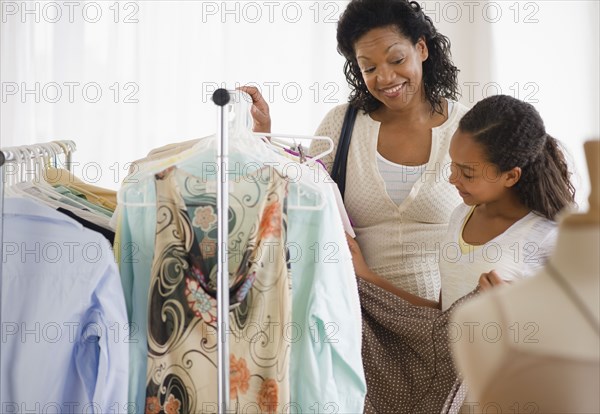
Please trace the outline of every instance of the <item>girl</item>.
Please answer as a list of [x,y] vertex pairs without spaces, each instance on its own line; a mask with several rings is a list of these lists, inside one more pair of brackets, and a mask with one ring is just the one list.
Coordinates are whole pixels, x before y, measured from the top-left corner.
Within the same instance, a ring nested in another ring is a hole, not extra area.
[[[449,151],[452,162],[449,180],[457,189],[464,202],[453,211],[445,239],[438,251],[442,288],[439,302],[424,299],[411,294],[393,285],[370,270],[367,266],[356,241],[349,239],[356,275],[401,297],[415,305],[446,309],[455,301],[477,287],[478,283],[483,289],[533,275],[544,263],[554,246],[556,235],[556,214],[574,201],[574,188],[569,179],[570,175],[563,155],[556,140],[545,132],[543,121],[533,106],[506,95],[498,95],[484,99],[465,114],[451,140]],[[422,252],[423,260],[427,259],[431,252]]]
[[[348,237],[359,284],[363,333],[362,354],[367,386],[365,413],[380,412],[443,413],[458,412],[466,396],[466,390],[460,381],[454,366],[449,344],[462,336],[475,334],[476,326],[458,326],[450,323],[450,316],[455,307],[479,292],[478,286],[485,288],[533,275],[544,263],[554,246],[556,235],[555,219],[558,212],[574,202],[574,188],[570,182],[566,162],[556,140],[547,134],[540,116],[531,105],[508,96],[499,95],[484,99],[465,114],[451,140],[449,151],[452,160],[450,180],[465,203],[454,209],[445,239],[437,250],[442,284],[440,301],[436,302],[412,295],[369,270],[356,241]],[[422,260],[433,260],[430,249],[421,252]],[[414,244],[406,248],[419,249]]]

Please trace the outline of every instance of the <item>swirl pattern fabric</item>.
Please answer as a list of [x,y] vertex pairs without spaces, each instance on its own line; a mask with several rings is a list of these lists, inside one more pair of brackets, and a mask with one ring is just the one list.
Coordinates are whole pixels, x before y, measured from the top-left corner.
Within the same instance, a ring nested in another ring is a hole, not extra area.
[[[148,304],[148,363],[146,389],[146,413],[200,413],[217,412],[217,335],[216,266],[218,262],[216,243],[217,229],[216,194],[207,191],[207,181],[172,167],[155,176],[157,195],[157,228]],[[230,410],[237,412],[259,412],[272,413],[285,411],[290,398],[289,375],[290,342],[285,335],[291,319],[291,281],[286,245],[287,223],[287,181],[272,168],[263,168],[252,175],[237,179],[230,195],[228,248],[230,281],[229,341],[230,361]]]

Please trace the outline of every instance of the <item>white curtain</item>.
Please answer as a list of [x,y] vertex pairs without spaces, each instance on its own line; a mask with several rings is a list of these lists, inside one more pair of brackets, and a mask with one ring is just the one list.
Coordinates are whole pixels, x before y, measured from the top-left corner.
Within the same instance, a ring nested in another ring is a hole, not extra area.
[[[216,87],[232,88],[247,83],[258,85],[270,103],[274,132],[312,134],[329,108],[346,101],[348,90],[342,71],[343,60],[336,50],[336,21],[348,1],[29,1],[1,1],[0,76],[2,91],[0,111],[0,146],[45,142],[56,139],[73,139],[77,144],[74,173],[89,182],[116,190],[128,169],[127,163],[143,156],[153,147],[215,133],[216,129],[216,108],[209,98]],[[582,147],[584,140],[599,137],[599,9],[597,0],[560,2],[550,1],[420,1],[440,31],[451,39],[454,59],[460,70],[461,101],[470,107],[483,97],[502,92],[535,104],[545,121],[548,132],[561,140],[571,154],[577,172],[578,202],[585,208],[589,186]]]
[[589,180],[583,149],[583,141],[600,138],[599,116],[600,112],[600,67],[599,2],[595,0],[583,1],[543,1],[451,1],[423,2],[426,11],[433,19],[440,31],[451,38],[454,61],[461,70],[459,81],[463,93],[461,101],[469,107],[487,96],[500,93],[513,96],[534,105],[544,120],[547,132],[562,142],[575,175],[573,179],[577,189],[576,199],[581,209],[588,209]]

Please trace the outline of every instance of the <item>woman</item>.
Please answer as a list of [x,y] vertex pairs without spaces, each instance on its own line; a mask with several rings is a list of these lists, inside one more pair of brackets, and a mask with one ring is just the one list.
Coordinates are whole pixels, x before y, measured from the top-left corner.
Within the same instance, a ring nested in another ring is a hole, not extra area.
[[[440,285],[438,262],[426,252],[432,252],[445,233],[450,215],[461,200],[447,180],[449,166],[448,145],[460,119],[467,109],[456,101],[458,93],[457,77],[458,69],[452,64],[449,40],[437,31],[430,18],[425,15],[418,3],[401,0],[352,0],[340,18],[337,30],[338,51],[346,58],[344,72],[352,90],[349,103],[334,108],[326,116],[315,134],[331,137],[337,146],[347,105],[351,105],[359,109],[353,130],[347,161],[347,174],[344,201],[366,261],[371,269],[394,285],[412,294],[430,300],[438,300]],[[269,132],[271,123],[267,104],[255,87],[243,87],[253,98],[254,131]],[[331,173],[335,150],[323,161]],[[309,152],[316,153],[324,150],[323,144],[315,142]]]

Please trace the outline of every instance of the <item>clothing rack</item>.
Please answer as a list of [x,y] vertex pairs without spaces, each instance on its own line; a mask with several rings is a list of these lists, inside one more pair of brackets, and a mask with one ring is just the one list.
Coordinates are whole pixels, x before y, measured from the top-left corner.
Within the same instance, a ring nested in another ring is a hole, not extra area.
[[[23,180],[23,171],[19,171],[19,168],[23,168],[26,163],[32,161],[43,161],[44,157],[48,157],[48,159],[53,161],[54,166],[58,166],[58,158],[61,154],[65,156],[65,168],[70,171],[72,153],[76,148],[75,142],[68,140],[62,140],[45,143],[22,146],[8,147],[0,150],[0,260],[0,326],[2,322],[2,296],[4,252],[3,245],[4,203],[4,193],[5,181],[8,181],[5,169],[7,165],[15,165],[16,169],[11,172],[11,183],[19,180]],[[0,401],[2,401],[1,390],[2,390],[1,381],[2,379],[0,374]]]
[[[4,178],[2,185],[6,182],[9,186],[15,183],[28,180],[25,174],[33,172],[36,173],[36,165],[41,168],[49,163],[59,168],[59,156],[64,156],[64,164],[60,166],[70,171],[71,170],[72,154],[76,149],[76,145],[74,141],[68,140],[57,140],[44,143],[34,144],[21,146],[7,147],[2,149],[4,157]],[[36,179],[36,174],[30,174],[30,179]],[[6,171],[9,164],[11,167],[10,171]],[[30,170],[26,167],[34,167]]]
[[218,107],[217,130],[217,213],[218,217],[217,226],[217,322],[217,340],[218,404],[218,413],[228,412],[230,390],[229,377],[229,347],[227,335],[229,331],[229,280],[227,247],[228,237],[228,192],[229,186],[227,173],[228,169],[228,123],[226,107],[230,100],[230,93],[224,89],[217,89],[213,94],[212,100]]
[[[65,156],[65,161],[64,165],[67,170],[71,169],[72,154],[76,149],[76,143],[70,140],[58,140],[44,143],[21,146],[8,147],[0,150],[0,254],[3,254],[3,227],[4,189],[5,185],[8,180],[5,170],[6,166],[14,164],[17,169],[11,172],[13,176],[11,181],[16,181],[23,178],[22,171],[17,171],[25,163],[34,160],[41,160],[45,157],[52,161],[54,166],[58,166],[58,158],[61,154]],[[2,291],[2,266],[0,266],[0,299]],[[0,309],[0,322],[1,320],[1,307]]]
[[[2,275],[4,259],[3,240],[3,226],[4,190],[4,173],[5,155],[3,151],[0,151],[0,326],[2,326],[2,282],[3,280]],[[0,403],[2,400],[1,392],[2,388],[1,361],[1,357],[2,353],[0,344]]]

